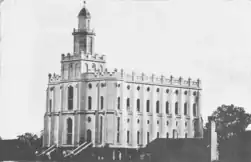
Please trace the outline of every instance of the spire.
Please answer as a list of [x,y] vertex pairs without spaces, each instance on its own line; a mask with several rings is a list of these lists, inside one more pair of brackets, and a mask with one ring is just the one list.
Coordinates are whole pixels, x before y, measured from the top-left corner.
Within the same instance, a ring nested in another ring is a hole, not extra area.
[[82,7],[81,11],[80,11],[78,16],[82,16],[88,18],[92,17],[91,16],[90,13],[86,7],[86,1],[82,1],[82,3],[83,7]]

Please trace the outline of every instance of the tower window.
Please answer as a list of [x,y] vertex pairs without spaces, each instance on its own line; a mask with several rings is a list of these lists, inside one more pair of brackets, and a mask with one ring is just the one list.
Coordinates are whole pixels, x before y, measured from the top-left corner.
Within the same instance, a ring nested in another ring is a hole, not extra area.
[[169,114],[169,103],[170,102],[166,101],[166,114]]
[[175,113],[177,116],[178,112],[178,102],[176,102],[175,105]]
[[88,98],[88,110],[91,110],[92,108],[92,97],[90,95]]
[[117,108],[120,109],[120,97],[118,97],[117,100]]
[[193,115],[196,116],[197,116],[197,112],[196,103],[194,103],[193,106]]
[[159,92],[160,89],[158,88],[157,87],[156,92]]
[[105,108],[104,107],[104,98],[105,97],[101,96],[101,109]]
[[127,143],[131,142],[130,141],[130,131],[127,131]]
[[167,140],[169,137],[169,133],[167,131],[166,136]]
[[137,111],[140,112],[140,99],[137,99]]
[[130,89],[130,85],[128,85],[127,87],[128,91]]
[[91,120],[91,117],[88,117],[88,121],[90,124]]
[[146,109],[146,112],[150,112],[150,100],[147,100],[146,107],[147,105]]
[[72,110],[73,108],[73,93],[74,95],[73,91],[73,87],[71,86],[70,86],[68,88],[68,110]]
[[52,110],[52,99],[50,99],[49,102],[49,112],[53,111]]
[[159,138],[159,132],[157,132],[157,138]]
[[140,90],[140,86],[138,86],[137,88],[138,92]]
[[92,84],[90,82],[88,85],[89,90],[90,89],[92,88]]
[[184,103],[184,115],[185,115],[189,114],[187,112],[187,103]]
[[156,104],[156,113],[159,113],[159,101],[157,101]]
[[166,93],[169,93],[169,89],[166,89]]
[[100,143],[102,143],[102,135],[103,121],[103,117],[101,115],[100,120]]

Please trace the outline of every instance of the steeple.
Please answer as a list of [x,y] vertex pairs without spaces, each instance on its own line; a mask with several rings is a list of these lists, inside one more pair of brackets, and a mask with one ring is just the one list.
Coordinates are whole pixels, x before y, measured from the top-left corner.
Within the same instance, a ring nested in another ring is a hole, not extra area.
[[84,0],[84,4],[78,15],[78,29],[74,29],[73,33],[74,39],[74,54],[80,54],[82,50],[84,53],[93,54],[94,52],[94,38],[95,34],[93,30],[91,29],[90,25],[91,19],[91,15],[87,8],[86,7],[85,1]]

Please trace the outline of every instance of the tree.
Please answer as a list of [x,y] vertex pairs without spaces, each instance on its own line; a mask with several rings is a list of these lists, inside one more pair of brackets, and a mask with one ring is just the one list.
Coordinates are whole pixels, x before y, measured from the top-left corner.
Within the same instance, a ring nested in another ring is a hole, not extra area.
[[[250,124],[251,119],[251,115],[245,112],[244,108],[235,106],[233,105],[223,105],[219,107],[212,113],[213,118],[214,116],[216,120],[216,127],[219,139],[222,140],[228,139],[231,137],[238,135],[243,132],[244,132],[246,127]],[[210,126],[207,122],[205,129],[205,135],[206,133],[210,127]]]
[[38,139],[37,135],[35,134],[30,133],[27,133],[17,136],[18,140],[22,142],[23,144],[27,146],[31,149],[35,149],[33,148],[36,147],[36,142]]

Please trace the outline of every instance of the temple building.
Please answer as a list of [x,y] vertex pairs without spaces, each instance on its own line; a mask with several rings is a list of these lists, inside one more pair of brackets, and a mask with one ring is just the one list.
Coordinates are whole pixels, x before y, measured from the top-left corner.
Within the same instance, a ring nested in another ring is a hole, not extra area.
[[128,73],[123,70],[118,70],[108,71],[106,67],[106,56],[95,53],[95,33],[91,27],[91,15],[85,5],[78,14],[78,28],[73,30],[74,45],[73,49],[73,53],[62,54],[61,59],[61,75],[49,74],[46,101],[46,111],[44,117],[44,131],[43,144],[45,148],[54,145],[61,147],[76,147],[85,142],[92,143],[92,147],[102,147],[106,145],[113,148],[137,148],[144,147],[149,143],[157,138],[199,138],[203,136],[201,112],[201,80],[184,79],[181,77],[176,78],[172,76],[167,77],[154,75],[148,76],[143,73],[137,74],[134,72]]

